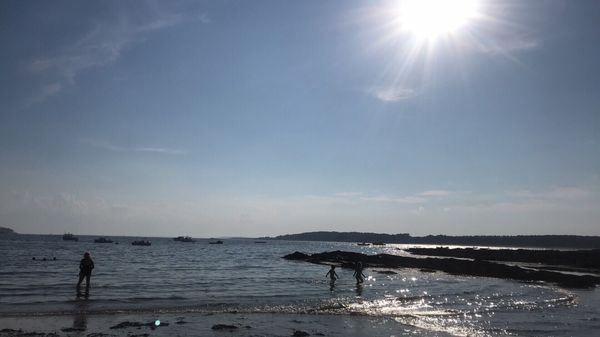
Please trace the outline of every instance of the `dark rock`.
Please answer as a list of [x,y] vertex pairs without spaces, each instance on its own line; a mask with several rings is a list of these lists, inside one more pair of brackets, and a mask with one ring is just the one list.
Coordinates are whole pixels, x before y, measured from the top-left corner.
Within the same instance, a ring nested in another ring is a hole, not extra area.
[[287,259],[298,260],[319,264],[329,264],[333,262],[339,263],[344,267],[352,268],[356,262],[361,261],[364,266],[387,268],[414,268],[441,271],[451,274],[500,278],[505,279],[512,279],[524,281],[539,281],[555,283],[563,287],[582,288],[590,288],[600,284],[600,277],[588,275],[575,275],[556,272],[525,269],[525,268],[480,260],[467,260],[448,258],[419,258],[391,255],[387,254],[369,255],[353,252],[335,251],[309,255],[297,252],[286,256]]
[[0,336],[3,337],[59,337],[59,335],[55,333],[46,333],[48,334],[41,332],[23,332],[23,331],[19,329],[20,330],[9,329],[5,328],[5,329],[0,330]]
[[299,330],[295,330],[293,334],[291,335],[294,337],[301,337],[310,336],[310,334],[304,331]]
[[19,333],[23,331],[19,329],[20,330],[8,329],[10,328],[5,328],[1,330],[0,331],[0,332],[5,333]]
[[299,252],[296,251],[296,252],[287,255],[283,257],[284,259],[295,260],[300,260],[310,257],[307,254]]
[[213,325],[211,329],[214,330],[233,330],[238,329],[238,327],[233,325],[223,324],[215,324],[217,325]]
[[83,331],[87,330],[85,328],[73,327],[68,327],[66,328],[62,328],[61,331],[66,332],[76,332]]
[[145,324],[143,323],[138,322],[134,322],[124,321],[126,322],[117,323],[119,324],[109,327],[111,329],[120,329],[132,327],[138,327],[145,326]]
[[541,263],[551,265],[556,265],[569,266],[581,268],[589,268],[600,269],[600,249],[586,250],[573,250],[569,251],[549,250],[515,249],[484,249],[462,248],[451,249],[444,247],[439,247],[435,248],[413,248],[404,250],[416,255],[437,256],[467,258],[481,260],[506,261],[534,263]]
[[[115,329],[132,328],[136,328],[140,329],[142,327],[151,327],[149,328],[154,329],[158,326],[156,326],[154,321],[146,323],[125,321],[118,324],[114,326],[112,326],[108,329]],[[161,322],[159,326],[167,326],[170,324],[166,322]]]
[[48,336],[44,333],[42,332],[23,332],[18,334],[15,336],[22,337],[44,337]]

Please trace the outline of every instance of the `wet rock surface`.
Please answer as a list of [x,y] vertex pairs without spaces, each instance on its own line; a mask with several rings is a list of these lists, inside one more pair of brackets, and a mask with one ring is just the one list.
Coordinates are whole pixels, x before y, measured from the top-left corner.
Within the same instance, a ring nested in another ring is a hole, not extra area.
[[238,329],[238,327],[234,325],[224,324],[215,324],[217,325],[213,325],[211,329],[214,330],[234,330]]
[[463,248],[456,248],[452,249],[444,247],[436,248],[415,248],[403,249],[406,251],[416,255],[434,256],[455,257],[484,260],[522,262],[533,263],[540,263],[552,265],[559,265],[583,268],[589,268],[600,269],[600,249],[586,250],[571,250],[567,251],[551,250],[511,249],[485,249]]
[[110,327],[110,329],[119,329],[132,328],[151,327],[149,328],[154,329],[157,327],[163,326],[167,326],[170,324],[165,322],[160,322],[160,324],[156,325],[155,321],[145,323],[125,321]]
[[575,275],[543,270],[536,270],[481,260],[469,260],[450,258],[417,258],[385,254],[369,255],[354,252],[334,251],[314,254],[308,254],[297,252],[284,256],[283,259],[303,261],[319,264],[335,264],[347,268],[353,268],[356,262],[361,261],[365,267],[390,268],[409,268],[424,269],[434,271],[442,271],[450,274],[489,277],[527,281],[540,281],[554,283],[562,287],[575,288],[590,288],[600,284],[600,277],[588,275]]

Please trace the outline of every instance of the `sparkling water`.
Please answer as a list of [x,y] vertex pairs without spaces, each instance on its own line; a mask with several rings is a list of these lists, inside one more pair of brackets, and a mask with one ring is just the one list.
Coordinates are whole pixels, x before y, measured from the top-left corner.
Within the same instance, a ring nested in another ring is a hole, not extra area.
[[84,252],[89,250],[95,263],[86,309],[89,314],[151,312],[231,312],[352,315],[386,317],[423,331],[460,336],[595,336],[600,329],[600,296],[597,290],[569,290],[552,285],[487,278],[450,275],[440,272],[433,273],[412,269],[367,268],[365,284],[356,287],[352,269],[336,268],[339,279],[333,285],[325,276],[329,267],[303,262],[284,260],[282,256],[297,251],[312,253],[337,250],[354,251],[370,254],[384,253],[407,255],[402,249],[412,245],[361,246],[351,243],[276,241],[256,242],[250,239],[225,239],[223,244],[209,244],[209,240],[200,239],[192,243],[174,241],[170,238],[144,238],[152,241],[152,246],[131,246],[131,242],[142,238],[109,237],[120,244],[94,243],[92,236],[80,236],[77,242],[63,241],[61,236],[22,235],[0,240],[0,316],[72,314],[79,308],[75,287],[78,279],[78,266]]

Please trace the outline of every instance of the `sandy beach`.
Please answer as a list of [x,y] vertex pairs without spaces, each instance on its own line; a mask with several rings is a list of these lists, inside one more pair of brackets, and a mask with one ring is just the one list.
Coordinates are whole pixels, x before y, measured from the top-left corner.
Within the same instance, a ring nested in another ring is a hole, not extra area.
[[441,331],[428,331],[405,325],[391,318],[362,316],[333,315],[271,314],[209,313],[172,313],[170,314],[134,314],[90,315],[80,314],[72,316],[10,317],[0,318],[0,337],[27,337],[74,336],[101,337],[116,336],[120,337],[149,336],[403,336],[417,333],[421,336],[446,336],[452,335]]

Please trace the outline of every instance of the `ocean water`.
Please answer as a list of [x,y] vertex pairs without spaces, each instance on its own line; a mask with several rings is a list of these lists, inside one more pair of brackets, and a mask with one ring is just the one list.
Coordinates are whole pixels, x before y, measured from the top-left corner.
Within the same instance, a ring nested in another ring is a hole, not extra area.
[[383,274],[381,268],[365,269],[367,277],[364,286],[356,287],[351,270],[336,268],[339,278],[333,287],[325,277],[328,267],[302,262],[285,260],[280,257],[295,251],[310,253],[339,250],[367,253],[408,254],[398,249],[411,245],[361,246],[349,243],[277,241],[256,244],[253,240],[225,240],[223,245],[210,245],[207,240],[198,240],[194,243],[175,242],[170,238],[151,238],[152,247],[133,246],[129,243],[138,238],[124,237],[109,237],[121,244],[93,244],[94,237],[80,236],[78,242],[63,241],[61,236],[24,235],[0,240],[0,317],[70,314],[78,310],[75,287],[78,277],[78,264],[84,252],[89,250],[95,263],[89,299],[85,302],[88,314],[156,312],[173,313],[274,313],[379,317],[386,317],[402,324],[409,332],[431,335],[462,336],[597,336],[600,330],[600,297],[598,289],[574,290],[538,283],[422,272],[414,269],[395,269],[396,274]]

